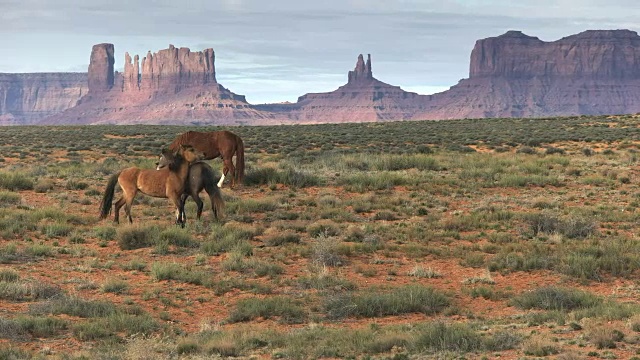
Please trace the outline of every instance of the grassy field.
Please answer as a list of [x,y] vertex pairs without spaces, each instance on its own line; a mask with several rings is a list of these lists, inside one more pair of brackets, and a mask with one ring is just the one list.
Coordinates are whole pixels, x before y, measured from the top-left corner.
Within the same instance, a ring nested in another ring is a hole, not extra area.
[[[160,126],[4,127],[0,133],[0,359],[207,359],[219,357],[259,358],[456,359],[529,359],[548,357],[563,359],[640,359],[640,290],[637,279],[640,267],[640,194],[639,180],[640,119],[632,116],[537,119],[507,119],[227,128],[243,138],[246,147],[247,173],[243,187],[223,190],[226,209],[223,221],[213,222],[207,203],[203,219],[195,221],[195,203],[188,202],[186,229],[174,226],[172,207],[167,200],[138,195],[132,211],[134,225],[98,219],[100,198],[110,175],[128,166],[153,167],[161,149],[182,131],[223,129]],[[219,172],[223,165],[219,159],[208,162]]]

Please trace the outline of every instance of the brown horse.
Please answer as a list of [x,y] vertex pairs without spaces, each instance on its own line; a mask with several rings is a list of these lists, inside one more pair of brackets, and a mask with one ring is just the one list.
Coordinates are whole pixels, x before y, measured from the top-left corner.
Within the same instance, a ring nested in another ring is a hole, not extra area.
[[185,190],[181,197],[181,219],[183,223],[186,222],[186,216],[184,210],[185,202],[190,195],[197,204],[197,219],[200,219],[204,205],[198,194],[204,189],[209,196],[213,215],[216,220],[223,216],[224,202],[222,198],[220,190],[216,183],[216,177],[212,168],[206,162],[198,161],[190,165]]
[[[221,157],[223,161],[223,173],[218,183],[218,187],[221,187],[226,176],[230,173],[232,178],[231,183],[232,188],[243,181],[245,168],[244,153],[244,147],[242,139],[237,135],[229,131],[219,131],[205,132],[189,131],[177,136],[169,146],[169,150],[176,150],[180,145],[187,144],[204,153],[204,159],[207,160]],[[235,154],[236,158],[236,165],[234,166],[232,159]]]
[[131,209],[132,203],[138,191],[153,197],[170,198],[176,209],[176,223],[184,227],[180,214],[182,209],[180,198],[184,192],[189,170],[189,164],[201,158],[202,154],[189,145],[183,145],[176,152],[163,151],[156,169],[143,169],[136,167],[127,168],[111,176],[107,184],[103,198],[100,205],[100,219],[106,218],[110,213],[115,190],[115,185],[119,184],[124,194],[114,204],[114,222],[119,223],[119,211],[123,205],[130,223],[132,223]]

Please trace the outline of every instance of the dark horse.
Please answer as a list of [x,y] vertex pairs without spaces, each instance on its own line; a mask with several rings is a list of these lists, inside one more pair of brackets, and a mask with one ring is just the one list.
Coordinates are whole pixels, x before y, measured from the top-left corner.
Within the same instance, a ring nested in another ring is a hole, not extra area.
[[183,223],[186,222],[186,216],[184,210],[185,202],[190,195],[197,204],[197,219],[200,219],[204,205],[198,194],[204,189],[209,196],[213,215],[216,220],[223,216],[224,202],[222,198],[220,190],[216,183],[216,177],[212,168],[206,162],[198,161],[190,165],[188,177],[184,192],[181,197],[181,219]]
[[[242,139],[237,135],[229,131],[219,131],[205,132],[189,131],[177,136],[169,146],[169,149],[174,150],[183,144],[190,145],[205,154],[203,159],[207,160],[221,157],[223,161],[223,168],[222,175],[217,187],[221,187],[226,176],[230,173],[232,178],[231,183],[232,188],[243,181],[245,168],[244,153],[244,147]],[[232,159],[235,154],[236,158],[236,165],[234,166]]]
[[116,184],[120,184],[123,194],[114,204],[114,222],[119,223],[119,211],[123,205],[130,223],[132,223],[131,210],[132,203],[138,191],[150,196],[170,199],[176,208],[176,223],[184,227],[184,223],[181,216],[182,206],[181,196],[185,191],[185,187],[189,171],[189,164],[200,159],[202,154],[189,145],[182,145],[178,150],[173,152],[165,150],[163,151],[156,169],[143,169],[136,167],[129,167],[111,176],[107,184],[103,198],[100,205],[100,218],[104,220],[110,213]]

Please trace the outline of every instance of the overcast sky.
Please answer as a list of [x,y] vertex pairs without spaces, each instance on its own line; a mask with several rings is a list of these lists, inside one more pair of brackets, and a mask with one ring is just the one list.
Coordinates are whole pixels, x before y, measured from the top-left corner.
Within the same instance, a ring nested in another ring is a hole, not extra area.
[[348,71],[354,68],[358,53],[371,54],[374,78],[425,95],[445,90],[468,76],[469,56],[476,40],[499,35],[509,30],[518,30],[546,41],[552,41],[589,29],[628,29],[640,32],[640,1],[630,0],[328,0],[317,1],[287,0],[0,0],[0,72],[86,72],[92,44],[107,42],[115,45],[116,69],[122,69],[125,51],[143,57],[149,50],[155,52],[171,44],[196,51],[211,47],[215,50],[217,80],[234,93],[245,95],[250,103],[294,101],[303,93],[331,91],[346,83]]

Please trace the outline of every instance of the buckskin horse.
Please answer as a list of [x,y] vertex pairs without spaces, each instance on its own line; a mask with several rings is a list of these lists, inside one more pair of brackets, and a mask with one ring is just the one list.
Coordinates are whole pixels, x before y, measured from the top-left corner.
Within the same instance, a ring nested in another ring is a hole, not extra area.
[[[223,161],[223,168],[222,175],[217,185],[221,187],[226,176],[231,173],[231,188],[243,181],[245,169],[244,152],[244,145],[242,139],[237,135],[229,131],[224,131],[201,132],[195,131],[189,131],[177,136],[169,146],[169,150],[175,150],[181,145],[190,145],[204,154],[204,161],[221,157]],[[236,163],[234,167],[232,159],[235,154],[236,158]]]
[[175,151],[163,150],[158,163],[156,169],[143,169],[136,167],[129,167],[111,176],[107,184],[100,206],[100,218],[104,220],[110,213],[116,184],[120,184],[123,194],[114,204],[114,221],[119,224],[119,212],[123,205],[130,223],[132,223],[131,209],[132,203],[138,191],[153,197],[169,198],[176,208],[176,223],[184,227],[184,222],[181,215],[182,209],[181,197],[185,190],[190,164],[200,159],[203,155],[191,146],[185,144]]

